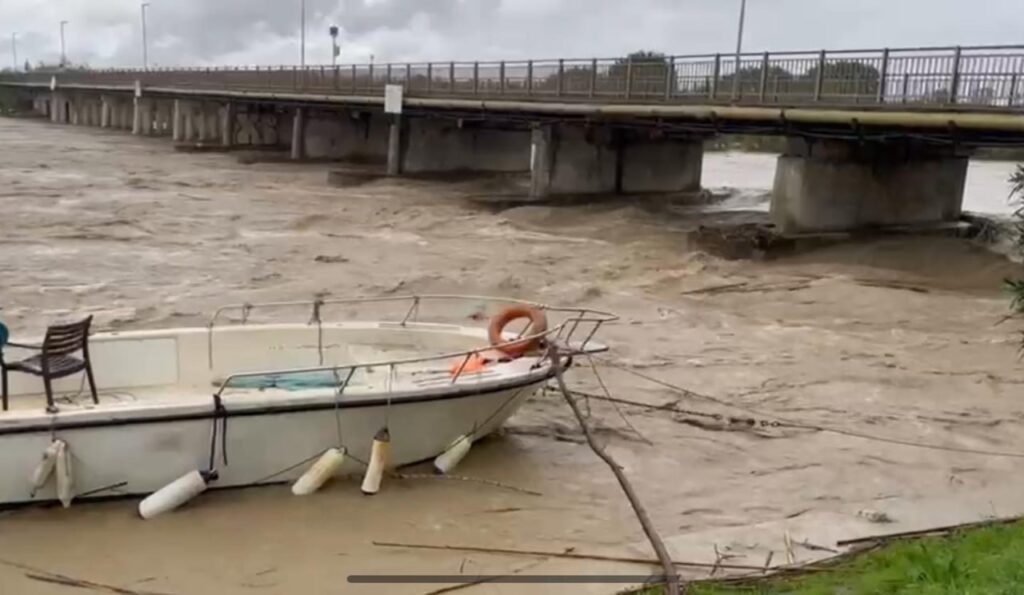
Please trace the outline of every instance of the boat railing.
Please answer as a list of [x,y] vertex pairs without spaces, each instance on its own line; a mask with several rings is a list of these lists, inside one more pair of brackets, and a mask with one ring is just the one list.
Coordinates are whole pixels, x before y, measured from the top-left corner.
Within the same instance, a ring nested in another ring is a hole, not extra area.
[[[350,374],[359,369],[388,367],[388,393],[399,366],[446,361],[461,361],[452,374],[451,383],[457,382],[473,357],[522,341],[543,340],[556,343],[567,353],[584,353],[592,350],[594,337],[603,325],[619,318],[613,314],[587,308],[553,306],[522,300],[485,296],[441,295],[412,295],[406,296],[365,297],[272,302],[256,304],[250,303],[222,306],[215,311],[208,324],[208,342],[209,364],[213,370],[214,338],[217,321],[228,311],[240,311],[240,324],[247,324],[253,310],[304,307],[310,308],[311,316],[306,324],[317,329],[319,359],[320,366],[243,372],[228,375],[220,385],[217,395],[221,394],[234,380],[257,377],[297,375],[330,372],[336,374],[340,370],[348,370]],[[402,326],[418,322],[421,307],[425,302],[453,300],[480,303],[525,305],[537,308],[547,313],[562,314],[564,318],[543,332],[526,335],[529,326],[524,327],[517,337],[500,345],[485,345],[475,349],[400,359],[323,366],[323,311],[326,306],[347,305],[351,306],[408,302],[409,306],[398,324]]]

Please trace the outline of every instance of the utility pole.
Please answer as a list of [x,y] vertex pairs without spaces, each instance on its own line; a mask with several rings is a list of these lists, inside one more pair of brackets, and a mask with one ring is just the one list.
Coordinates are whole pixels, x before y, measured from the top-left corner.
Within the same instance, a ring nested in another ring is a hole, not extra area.
[[61,54],[60,67],[63,68],[67,65],[67,60],[65,40],[65,27],[69,22],[63,19],[60,23],[60,32]]
[[300,64],[304,69],[306,62],[306,0],[300,0],[300,20],[301,24],[300,35]]
[[141,17],[142,33],[143,67],[144,70],[148,70],[148,50],[147,27],[147,9],[150,5],[149,1],[141,3]]
[[11,33],[12,53],[13,57],[12,61],[13,69],[16,73],[19,68],[17,52],[17,33]]
[[736,77],[739,77],[739,73],[741,66],[741,57],[742,50],[745,18],[746,0],[741,0],[737,39],[737,44],[735,62]]

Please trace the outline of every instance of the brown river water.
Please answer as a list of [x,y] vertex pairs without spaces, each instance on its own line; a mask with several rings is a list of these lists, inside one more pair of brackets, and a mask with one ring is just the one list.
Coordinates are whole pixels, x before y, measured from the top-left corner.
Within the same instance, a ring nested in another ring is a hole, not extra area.
[[[711,213],[643,198],[561,206],[503,206],[489,198],[507,193],[507,179],[464,181],[381,180],[345,190],[325,184],[327,164],[242,164],[232,155],[175,153],[168,141],[29,120],[0,119],[0,317],[18,334],[34,334],[59,317],[94,313],[101,328],[198,326],[221,304],[389,293],[460,293],[507,296],[614,311],[623,318],[602,333],[612,350],[597,362],[602,378],[616,397],[707,412],[791,421],[963,449],[1024,452],[1024,408],[1016,322],[997,324],[1008,310],[1000,282],[1020,267],[963,238],[895,237],[850,241],[767,260],[724,260],[701,250],[690,232],[709,221],[762,221],[763,180],[737,195],[751,207]],[[655,568],[470,552],[414,550],[373,545],[381,541],[650,556],[642,533],[613,476],[586,446],[561,396],[544,392],[514,416],[503,434],[477,444],[457,473],[541,492],[535,496],[472,482],[423,479],[391,480],[377,497],[362,497],[355,480],[336,481],[311,498],[294,498],[286,486],[210,493],[180,511],[144,523],[130,500],[0,513],[0,593],[59,594],[77,590],[40,578],[46,571],[141,593],[429,593],[442,585],[354,586],[345,582],[352,573],[653,572]],[[909,447],[828,432],[699,424],[691,415],[595,402],[588,403],[598,435],[628,473],[661,533],[668,538],[820,513],[852,518],[863,508],[925,508],[930,501],[1021,489],[1022,459]],[[972,172],[972,188],[990,205],[1005,200],[1005,165],[985,164]],[[482,585],[465,588],[465,593],[616,592],[612,586]],[[744,155],[708,155],[708,171],[742,171]],[[568,377],[580,391],[601,390],[585,360]],[[641,373],[721,401],[676,392],[633,375]],[[744,181],[710,176],[707,185],[742,187]]]

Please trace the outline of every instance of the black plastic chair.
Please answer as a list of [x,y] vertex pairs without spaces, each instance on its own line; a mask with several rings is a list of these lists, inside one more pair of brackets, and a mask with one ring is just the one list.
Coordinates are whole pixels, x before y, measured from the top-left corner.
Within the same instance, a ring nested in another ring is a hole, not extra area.
[[[14,343],[6,340],[6,328],[0,329],[0,381],[2,381],[2,406],[5,412],[8,408],[8,372],[18,372],[42,377],[45,389],[48,410],[55,410],[51,381],[84,371],[87,377],[93,401],[99,404],[88,348],[88,338],[92,315],[79,323],[52,326],[48,328],[42,345],[34,345]],[[3,352],[5,345],[26,349],[38,350],[39,354],[15,362],[5,363]],[[80,351],[82,355],[80,359],[71,355]]]

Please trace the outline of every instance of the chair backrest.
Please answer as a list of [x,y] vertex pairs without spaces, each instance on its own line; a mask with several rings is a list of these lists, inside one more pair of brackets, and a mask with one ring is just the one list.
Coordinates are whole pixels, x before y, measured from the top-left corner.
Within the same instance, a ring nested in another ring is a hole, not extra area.
[[65,355],[85,349],[92,319],[92,315],[80,322],[62,325],[51,326],[47,330],[43,345],[43,352],[46,357]]

